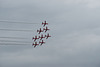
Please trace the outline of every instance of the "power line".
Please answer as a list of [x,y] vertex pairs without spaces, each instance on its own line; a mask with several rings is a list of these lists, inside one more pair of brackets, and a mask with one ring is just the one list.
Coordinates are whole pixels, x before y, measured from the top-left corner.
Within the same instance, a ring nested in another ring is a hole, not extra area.
[[39,24],[37,23],[32,23],[21,21],[12,21],[4,20],[0,20],[0,23],[16,23],[27,24]]

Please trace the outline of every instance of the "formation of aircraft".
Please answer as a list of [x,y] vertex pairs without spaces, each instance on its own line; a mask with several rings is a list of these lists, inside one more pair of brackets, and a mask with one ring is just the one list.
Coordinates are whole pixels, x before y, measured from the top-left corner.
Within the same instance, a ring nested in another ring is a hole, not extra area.
[[41,27],[38,31],[37,29],[38,34],[39,34],[44,31],[46,32],[51,29],[48,29],[48,27],[45,28],[44,27],[42,31]]
[[[45,42],[44,39],[48,39],[49,37],[51,37],[49,33],[47,34],[47,31],[49,31],[50,29],[48,29],[48,27],[46,25],[48,25],[48,23],[45,20],[44,23],[42,22],[43,28],[41,28],[39,30],[37,30],[38,35],[32,38],[32,40],[34,40],[34,43],[32,44],[32,46],[34,45],[34,49],[36,46],[45,44]],[[46,27],[45,26],[46,26]],[[45,28],[44,28],[45,27]],[[42,29],[43,29],[43,30]],[[45,35],[46,34],[46,35]],[[39,42],[38,42],[39,41]]]

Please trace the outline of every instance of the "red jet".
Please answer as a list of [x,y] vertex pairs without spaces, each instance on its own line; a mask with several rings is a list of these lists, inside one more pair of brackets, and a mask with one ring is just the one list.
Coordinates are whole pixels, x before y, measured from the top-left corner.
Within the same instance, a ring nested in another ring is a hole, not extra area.
[[49,32],[46,36],[45,34],[46,39],[49,39],[47,38],[52,36],[49,35]]
[[38,38],[39,39],[37,36],[36,36],[32,38],[33,41],[33,38],[35,42]]
[[41,45],[45,43],[42,39],[42,42],[38,42],[42,44]]
[[47,24],[45,20],[44,23],[42,22],[43,27],[46,25],[48,25],[48,22]]
[[38,42],[36,42],[31,45],[33,46],[34,44],[34,48],[38,45],[40,45],[36,43]]
[[46,37],[43,37],[43,33],[40,37],[39,35],[40,40],[41,40]]
[[47,27],[42,30],[45,30],[45,32],[51,29],[48,29],[48,27]]
[[41,31],[41,27],[39,31],[38,29],[37,32],[39,32],[39,34],[44,31],[42,29]]

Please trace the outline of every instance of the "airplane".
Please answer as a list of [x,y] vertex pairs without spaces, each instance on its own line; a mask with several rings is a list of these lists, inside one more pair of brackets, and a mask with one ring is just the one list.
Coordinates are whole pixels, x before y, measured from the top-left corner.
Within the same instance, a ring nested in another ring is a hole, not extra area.
[[45,43],[42,39],[42,42],[39,41],[40,44],[41,42],[41,45]]
[[45,20],[44,23],[42,22],[43,27],[46,25],[48,25],[48,22],[47,24]]
[[52,36],[49,35],[49,32],[46,36],[45,34],[46,39],[49,39],[47,38]]
[[51,29],[48,29],[48,27],[47,27],[42,30],[45,30],[45,32]]
[[41,27],[39,31],[38,29],[37,32],[39,32],[39,34],[44,31],[42,29],[41,31]]
[[40,37],[39,35],[40,40],[41,40],[46,37],[43,37],[43,33]]
[[32,38],[33,41],[33,38],[35,42],[38,38],[39,39],[37,36],[36,36]]
[[34,44],[34,48],[38,45],[40,45],[36,43],[38,42],[36,42],[31,45],[33,46]]

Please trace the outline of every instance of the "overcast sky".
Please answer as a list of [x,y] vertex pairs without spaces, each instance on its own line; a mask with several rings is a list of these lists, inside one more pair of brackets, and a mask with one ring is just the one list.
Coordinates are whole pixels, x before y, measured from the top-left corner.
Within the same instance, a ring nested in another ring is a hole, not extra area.
[[[98,0],[0,0],[0,21],[18,21],[23,22],[34,23],[36,24],[24,24],[10,23],[6,23],[0,22],[0,29],[4,29],[4,28],[9,29],[28,30],[33,30],[32,32],[12,31],[2,31],[0,30],[0,37],[5,37],[3,36],[10,37],[20,37],[25,38],[27,39],[23,39],[17,40],[19,39],[15,39],[12,40],[20,41],[25,41],[32,42],[31,37],[37,35],[36,30],[43,26],[41,26],[41,22],[45,20],[49,23],[48,27],[50,28],[50,33],[52,37],[47,40],[44,40],[47,42],[41,46],[37,46],[36,48],[32,47],[31,43],[27,45],[14,45],[16,44],[6,46],[5,44],[4,47],[1,43],[0,48],[0,67],[56,67],[54,66],[61,67],[100,67],[100,1]],[[1,40],[5,40],[5,39],[1,38],[0,39]],[[7,40],[11,40],[13,39],[6,39]]]

